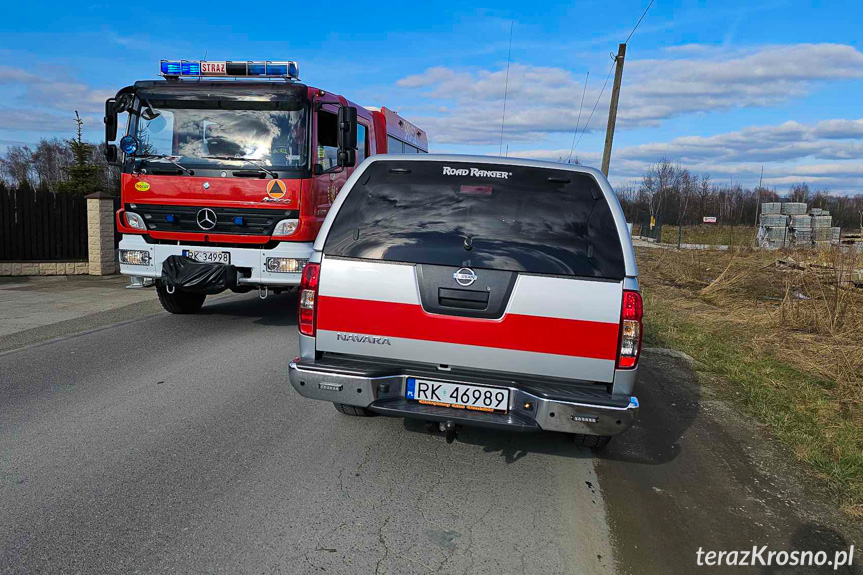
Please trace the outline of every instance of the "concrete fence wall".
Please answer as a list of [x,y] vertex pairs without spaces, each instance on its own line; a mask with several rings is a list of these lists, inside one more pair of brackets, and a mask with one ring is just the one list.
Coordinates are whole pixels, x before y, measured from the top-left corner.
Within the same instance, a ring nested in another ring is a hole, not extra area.
[[87,261],[50,260],[40,261],[0,261],[0,276],[84,275],[111,275],[119,272],[115,248],[114,197],[101,193],[86,195]]
[[85,275],[89,274],[89,264],[86,262],[67,262],[62,261],[58,262],[0,262],[0,276],[32,276],[55,275]]
[[114,243],[114,208],[113,197],[100,193],[96,193],[87,196],[88,255],[89,259],[89,275],[110,275],[118,273],[119,265],[115,256]]

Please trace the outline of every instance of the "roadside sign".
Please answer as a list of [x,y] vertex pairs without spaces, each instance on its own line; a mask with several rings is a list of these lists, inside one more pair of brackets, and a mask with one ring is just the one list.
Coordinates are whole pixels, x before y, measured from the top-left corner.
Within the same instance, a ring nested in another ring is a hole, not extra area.
[[704,216],[703,219],[703,223],[717,223],[717,217],[713,216]]

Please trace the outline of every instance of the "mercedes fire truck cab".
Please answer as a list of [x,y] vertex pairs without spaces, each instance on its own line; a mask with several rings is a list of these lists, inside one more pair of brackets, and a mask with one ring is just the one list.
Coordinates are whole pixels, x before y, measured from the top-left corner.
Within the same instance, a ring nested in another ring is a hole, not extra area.
[[[161,61],[161,80],[137,82],[124,88],[106,102],[106,155],[109,162],[122,168],[120,209],[116,213],[116,226],[122,237],[119,247],[120,272],[131,277],[131,287],[155,287],[166,310],[173,313],[194,313],[200,309],[208,293],[260,291],[262,297],[298,286],[315,239],[325,217],[349,176],[366,157],[384,153],[413,154],[429,152],[426,133],[387,108],[362,108],[339,95],[301,84],[296,62]],[[126,133],[115,146],[120,113],[127,113]]]

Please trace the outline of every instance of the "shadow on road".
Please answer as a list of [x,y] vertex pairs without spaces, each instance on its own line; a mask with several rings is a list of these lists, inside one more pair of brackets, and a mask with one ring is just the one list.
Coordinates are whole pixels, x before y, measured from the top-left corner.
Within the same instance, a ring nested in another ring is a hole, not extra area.
[[215,315],[238,318],[254,318],[252,323],[265,326],[297,326],[297,293],[285,293],[277,295],[270,294],[265,300],[257,296],[257,292],[252,292],[244,295],[212,303],[206,302],[199,313],[201,315]]
[[696,419],[701,408],[701,392],[694,373],[679,364],[664,357],[646,356],[640,366],[635,392],[640,402],[639,419],[633,427],[611,442],[607,448],[599,454],[599,459],[646,465],[661,465],[676,459],[681,453],[681,439]]
[[[497,453],[509,463],[513,463],[531,453],[580,458],[591,457],[610,462],[654,466],[666,464],[676,459],[681,453],[681,439],[696,419],[701,407],[701,394],[693,372],[664,357],[646,357],[641,366],[636,393],[640,400],[641,408],[638,421],[632,428],[614,439],[605,450],[597,452],[575,446],[569,434],[549,432],[529,433],[508,433],[480,428],[460,427],[456,441],[481,446],[488,453]],[[404,427],[408,432],[429,433],[426,423],[418,420],[405,420]]]
[[[513,433],[473,427],[460,427],[455,441],[459,443],[481,446],[484,452],[502,457],[507,464],[514,463],[532,453],[537,454],[576,458],[592,457],[590,450],[578,447],[573,442],[571,437],[565,434],[549,432],[527,433]],[[444,434],[437,431],[430,432],[426,423],[419,420],[405,419],[403,425],[406,431],[417,433],[438,435],[441,442],[445,441]]]
[[[823,573],[826,569],[830,572],[845,575],[860,575],[861,571],[858,565],[848,565],[847,554],[853,542],[849,542],[845,537],[835,530],[812,522],[808,522],[798,526],[791,537],[788,547],[780,549],[771,548],[772,551],[792,551],[817,553],[822,552],[826,553],[826,560],[831,562],[827,568],[815,566],[778,566],[774,565],[764,566],[760,575],[781,575],[807,573]],[[841,564],[837,567],[831,564],[835,560]],[[845,561],[836,558],[841,556]]]

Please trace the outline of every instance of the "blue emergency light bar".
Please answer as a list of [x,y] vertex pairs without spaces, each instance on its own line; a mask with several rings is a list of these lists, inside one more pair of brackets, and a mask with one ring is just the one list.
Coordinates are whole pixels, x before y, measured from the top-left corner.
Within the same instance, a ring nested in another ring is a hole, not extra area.
[[176,60],[161,60],[160,67],[160,75],[173,78],[180,77],[274,77],[299,80],[299,68],[297,62],[291,61],[198,61]]

